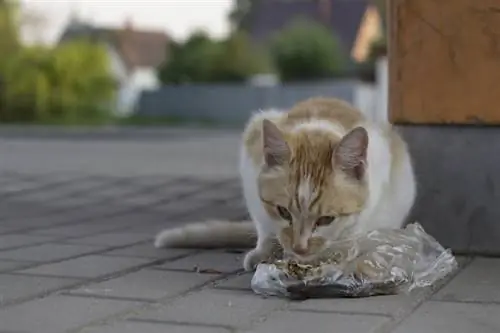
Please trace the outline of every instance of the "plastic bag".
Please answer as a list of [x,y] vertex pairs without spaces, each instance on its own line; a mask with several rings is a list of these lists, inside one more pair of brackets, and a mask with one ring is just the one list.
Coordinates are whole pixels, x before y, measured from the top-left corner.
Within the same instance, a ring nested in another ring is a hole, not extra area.
[[314,265],[302,265],[290,260],[279,260],[274,263],[259,263],[251,282],[251,286],[255,293],[267,296],[279,296],[294,299],[301,299],[327,297],[362,297],[403,293],[408,293],[414,289],[430,286],[455,270],[458,266],[456,260],[450,250],[445,249],[431,236],[426,233],[419,223],[408,224],[404,229],[386,229],[376,230],[358,238],[329,244],[330,251],[327,262]]

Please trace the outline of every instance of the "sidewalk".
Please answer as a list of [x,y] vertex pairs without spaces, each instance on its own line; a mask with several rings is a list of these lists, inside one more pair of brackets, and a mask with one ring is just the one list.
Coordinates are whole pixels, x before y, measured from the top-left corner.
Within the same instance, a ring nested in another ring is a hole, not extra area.
[[[333,299],[292,302],[276,298],[265,299],[253,294],[249,287],[251,275],[241,273],[241,251],[154,250],[151,240],[160,229],[187,222],[212,218],[244,219],[245,212],[237,179],[233,173],[212,178],[188,176],[173,172],[158,176],[138,172],[133,175],[83,172],[69,168],[67,172],[29,172],[37,163],[35,158],[28,167],[16,169],[14,163],[0,164],[0,332],[33,333],[227,333],[232,332],[285,333],[389,333],[495,333],[500,332],[500,259],[460,258],[461,269],[451,281],[432,290],[417,293],[411,296],[392,296],[361,299]],[[50,148],[44,151],[41,142],[38,155],[47,154],[46,160],[58,158],[50,155]],[[66,160],[80,153],[68,146]],[[98,161],[88,152],[87,158]],[[7,148],[0,148],[0,157]]]

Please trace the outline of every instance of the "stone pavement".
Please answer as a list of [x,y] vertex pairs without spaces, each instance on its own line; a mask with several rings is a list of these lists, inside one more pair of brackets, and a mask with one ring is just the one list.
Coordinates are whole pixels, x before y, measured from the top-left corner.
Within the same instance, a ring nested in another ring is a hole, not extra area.
[[[252,293],[249,286],[251,276],[241,272],[242,251],[155,250],[151,241],[158,230],[191,221],[218,218],[239,220],[246,217],[238,182],[233,173],[221,172],[211,179],[186,175],[174,168],[162,175],[153,175],[151,170],[129,174],[122,169],[113,176],[112,168],[103,160],[107,143],[99,142],[100,148],[93,154],[89,142],[71,144],[65,139],[56,141],[19,141],[10,139],[0,145],[0,333],[225,333],[333,332],[338,333],[500,333],[500,259],[460,257],[461,269],[452,280],[431,290],[420,291],[410,296],[392,296],[361,299],[332,299],[292,302],[276,298],[263,298]],[[118,162],[140,158],[146,164],[160,161],[152,157],[157,151],[136,155],[130,153],[135,149],[116,143],[106,154],[119,157]],[[180,145],[170,142],[167,151],[177,164],[188,163],[180,157],[202,151],[193,147],[194,143]],[[59,153],[55,147],[64,147],[64,157],[60,160],[87,159],[100,164],[79,169],[76,162],[56,168]],[[29,143],[37,142],[36,148],[29,148]],[[16,158],[5,163],[5,156]],[[163,157],[161,161],[169,165],[170,161]],[[15,165],[21,161],[30,165]],[[218,137],[213,142],[222,142]],[[235,160],[227,154],[228,160]]]
[[237,181],[233,178],[212,180],[181,177],[118,177],[63,174],[28,175],[4,171],[0,177],[0,332],[52,333],[65,332],[109,333],[212,332],[322,332],[355,333],[359,332],[442,333],[498,332],[500,328],[500,267],[497,260],[461,258],[462,271],[452,282],[435,293],[424,291],[411,296],[394,296],[352,300],[314,300],[291,302],[275,298],[265,299],[253,294],[249,288],[250,275],[240,273],[242,251],[154,250],[151,239],[159,229],[179,223],[206,218],[242,219],[245,215]]

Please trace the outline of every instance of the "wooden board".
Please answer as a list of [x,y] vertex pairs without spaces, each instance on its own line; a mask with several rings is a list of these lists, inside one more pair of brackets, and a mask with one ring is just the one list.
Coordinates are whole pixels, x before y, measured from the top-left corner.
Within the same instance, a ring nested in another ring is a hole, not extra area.
[[392,123],[429,124],[477,124],[496,125],[500,124],[500,0],[388,0],[389,84],[389,117]]

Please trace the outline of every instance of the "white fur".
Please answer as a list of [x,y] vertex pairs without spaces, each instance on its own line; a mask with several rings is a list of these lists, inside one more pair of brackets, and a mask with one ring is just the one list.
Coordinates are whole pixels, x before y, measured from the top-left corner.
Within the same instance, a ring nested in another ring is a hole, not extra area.
[[[379,228],[400,228],[413,204],[416,190],[411,159],[406,150],[405,157],[398,170],[391,170],[392,158],[389,142],[384,134],[384,128],[374,124],[359,124],[367,130],[369,138],[367,157],[367,172],[369,195],[368,200],[362,213],[353,218],[355,227],[354,232],[358,234]],[[258,195],[257,176],[261,165],[255,165],[249,157],[244,145],[241,146],[240,171],[246,203],[251,216],[258,232],[258,242],[255,250],[248,253],[244,264],[246,269],[251,269],[256,257],[263,251],[267,239],[274,237],[276,232],[275,225],[264,209]],[[310,129],[330,131],[339,136],[346,135],[346,130],[341,126],[325,121],[312,120],[299,125],[295,129],[305,130]],[[312,195],[310,185],[306,182],[299,187],[299,196],[305,200]],[[334,230],[327,227],[322,233],[331,237],[338,237],[340,230]],[[268,114],[272,119],[280,115],[272,112]],[[262,117],[268,116],[265,112],[258,115]]]
[[237,248],[254,246],[256,239],[254,225],[249,221],[241,222],[219,221],[207,221],[209,222],[194,223],[181,227],[163,230],[156,236],[154,244],[155,248],[171,247],[194,248],[219,248],[223,247],[230,248],[236,247]]
[[[251,239],[251,235],[257,233],[257,243],[255,248],[245,256],[244,267],[249,271],[265,254],[270,247],[270,240],[274,238],[278,231],[276,225],[266,211],[259,197],[257,180],[263,161],[254,164],[243,142],[240,151],[239,170],[242,183],[244,197],[252,222],[242,223],[219,222],[193,224],[188,226],[164,231],[157,235],[155,242],[156,247],[188,246],[195,247],[217,247],[237,245],[243,246]],[[411,159],[405,149],[405,155],[397,170],[391,170],[392,158],[389,143],[384,133],[384,128],[374,124],[359,124],[367,129],[369,140],[367,158],[367,171],[369,195],[364,211],[356,217],[351,217],[356,233],[362,233],[382,227],[395,228],[400,228],[413,204],[415,195],[415,184]],[[341,138],[347,131],[341,125],[322,120],[313,120],[297,125],[294,130],[315,130],[330,131]],[[273,109],[257,113],[250,119],[250,123],[264,119],[276,120],[283,116],[283,112]],[[305,201],[309,200],[313,194],[310,184],[306,182],[299,187],[299,196]],[[328,237],[337,238],[342,231],[326,228],[321,233]]]
[[405,218],[414,202],[415,192],[415,184],[411,162],[410,158],[406,150],[405,157],[400,170],[391,170],[392,158],[389,143],[386,136],[382,133],[383,129],[377,126],[368,124],[364,126],[367,129],[369,137],[369,142],[367,154],[367,174],[369,185],[369,198],[364,210],[360,215],[357,222],[357,232],[364,232],[379,228],[400,228],[404,222]]
[[346,130],[341,124],[335,123],[322,119],[314,119],[314,118],[306,122],[298,124],[294,127],[293,131],[310,130],[318,130],[333,133],[340,138],[346,134]]
[[305,178],[299,185],[297,190],[298,192],[298,196],[300,203],[301,207],[307,207],[311,201],[314,195],[312,186],[311,181],[309,178]]

